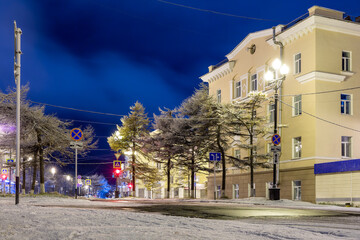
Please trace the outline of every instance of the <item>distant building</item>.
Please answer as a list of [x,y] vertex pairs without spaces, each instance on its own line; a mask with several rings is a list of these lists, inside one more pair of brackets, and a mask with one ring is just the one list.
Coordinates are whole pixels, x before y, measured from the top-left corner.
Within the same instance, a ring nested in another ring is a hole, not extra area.
[[[312,6],[308,11],[308,15],[287,26],[280,25],[276,27],[276,39],[284,45],[284,61],[290,69],[279,93],[280,97],[278,119],[281,127],[279,133],[282,137],[279,178],[280,198],[315,202],[360,203],[360,148],[356,147],[360,142],[360,18],[345,17],[343,12],[316,6]],[[262,91],[271,96],[273,91],[264,80],[264,74],[273,60],[279,57],[279,48],[272,40],[272,28],[252,33],[244,39],[226,56],[226,60],[217,65],[209,67],[209,72],[200,78],[208,83],[210,93],[220,102],[246,101],[251,91]],[[250,177],[248,172],[230,166],[227,170],[226,195],[232,198],[248,198]],[[268,197],[268,184],[272,181],[272,169],[257,169],[255,173],[255,181],[256,197]],[[267,114],[269,121],[269,126],[272,130],[272,123],[275,112],[271,100],[259,114]],[[264,139],[259,139],[263,147],[257,150],[264,153],[270,151],[272,132]],[[208,198],[213,198],[213,176],[210,174],[208,184]],[[234,148],[227,153],[234,156],[248,153]],[[217,183],[221,186],[221,174],[217,174]]]

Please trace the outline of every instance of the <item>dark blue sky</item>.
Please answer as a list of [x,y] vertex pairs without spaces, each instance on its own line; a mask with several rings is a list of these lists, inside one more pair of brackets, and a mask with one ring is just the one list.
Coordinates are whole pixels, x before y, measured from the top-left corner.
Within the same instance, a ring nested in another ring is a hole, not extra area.
[[[253,20],[216,14],[173,5],[156,0],[36,0],[2,0],[0,4],[0,90],[5,91],[7,87],[14,87],[13,66],[13,20],[17,20],[17,24],[22,30],[22,83],[30,83],[29,98],[33,101],[81,109],[118,114],[127,114],[131,105],[138,101],[142,103],[149,114],[158,113],[158,107],[174,108],[190,95],[200,82],[199,76],[207,72],[207,67],[220,61],[249,33],[272,27],[278,24],[285,24],[302,15],[314,4],[343,11],[352,16],[360,16],[360,2],[355,0],[287,1],[191,0],[168,0],[174,3],[242,16],[273,20],[269,21]],[[47,113],[56,113],[59,118],[111,123],[119,123],[119,118],[47,107]],[[94,124],[98,136],[110,135],[115,129],[114,125]],[[112,152],[99,150],[102,159],[112,159]],[[105,138],[100,138],[100,148],[108,148]]]

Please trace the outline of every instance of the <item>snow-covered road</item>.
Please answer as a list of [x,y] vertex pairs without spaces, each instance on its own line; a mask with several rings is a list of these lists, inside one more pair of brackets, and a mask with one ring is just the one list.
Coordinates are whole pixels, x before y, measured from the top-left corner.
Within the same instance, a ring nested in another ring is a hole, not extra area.
[[[228,220],[217,220],[169,216],[153,213],[143,213],[124,210],[105,209],[96,207],[126,206],[134,203],[102,202],[90,201],[83,199],[75,199],[40,197],[33,198],[27,197],[21,199],[20,205],[14,205],[14,198],[0,198],[0,240],[11,239],[19,240],[32,239],[135,239],[264,239],[360,239],[360,217],[356,216],[352,217],[296,218],[279,218]],[[49,207],[52,205],[60,205],[65,207]],[[82,208],[66,207],[76,205]]]

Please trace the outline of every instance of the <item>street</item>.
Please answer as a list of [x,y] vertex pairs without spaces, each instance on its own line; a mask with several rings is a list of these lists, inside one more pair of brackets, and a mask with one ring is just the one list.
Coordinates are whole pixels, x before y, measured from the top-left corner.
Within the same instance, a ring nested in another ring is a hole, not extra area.
[[22,198],[19,205],[14,205],[13,198],[0,198],[0,205],[2,220],[0,226],[0,239],[144,239],[358,239],[360,232],[360,215],[358,209],[351,208],[340,208],[314,205],[311,209],[305,207],[279,206],[262,206],[256,205],[205,201],[151,200],[120,200],[90,201],[86,199],[54,198],[38,197],[32,198]]

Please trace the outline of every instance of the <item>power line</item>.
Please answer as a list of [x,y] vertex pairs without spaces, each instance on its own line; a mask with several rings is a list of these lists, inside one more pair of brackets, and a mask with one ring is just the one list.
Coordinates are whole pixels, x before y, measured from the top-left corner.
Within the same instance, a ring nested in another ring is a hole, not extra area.
[[281,95],[281,97],[288,97],[292,96],[305,95],[303,96],[308,95],[312,95],[323,94],[337,92],[346,91],[350,90],[359,89],[360,87],[359,85],[359,87],[355,87],[343,89],[333,90],[318,92],[309,93],[297,94],[285,95]]
[[279,22],[278,20],[268,19],[257,18],[244,16],[237,15],[228,13],[220,12],[212,10],[198,8],[185,5],[162,0],[156,0],[159,2],[163,3],[180,7],[191,9],[193,10],[205,12],[214,14],[227,16],[231,17],[247,19],[252,20],[262,21]]
[[113,116],[123,117],[127,115],[114,114],[112,113],[107,113],[94,111],[78,109],[76,108],[66,107],[50,104],[37,102],[29,100],[29,102],[41,105],[43,105],[59,108],[70,110],[84,112],[96,114],[106,115]]
[[[328,123],[339,127],[354,131],[359,132],[360,132],[360,130],[359,130],[338,124],[325,119],[319,117],[304,111],[301,112],[317,119]],[[282,101],[279,99],[280,102],[287,106],[291,107],[291,108],[295,109],[295,107]]]

